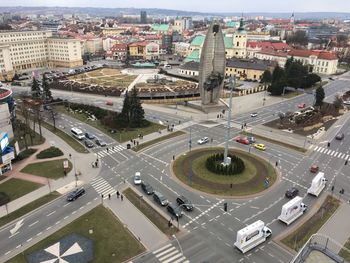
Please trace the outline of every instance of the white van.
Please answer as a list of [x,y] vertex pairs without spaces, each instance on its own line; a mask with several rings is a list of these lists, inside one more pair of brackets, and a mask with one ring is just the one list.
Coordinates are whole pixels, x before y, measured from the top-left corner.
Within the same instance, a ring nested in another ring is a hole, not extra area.
[[84,133],[79,129],[74,127],[71,129],[71,131],[72,135],[76,138],[80,140],[84,139],[85,137]]

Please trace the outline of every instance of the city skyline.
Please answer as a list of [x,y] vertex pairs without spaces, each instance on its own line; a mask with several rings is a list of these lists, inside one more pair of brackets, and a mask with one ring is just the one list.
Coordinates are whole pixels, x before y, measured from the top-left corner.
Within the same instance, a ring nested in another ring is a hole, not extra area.
[[274,0],[269,0],[262,2],[258,0],[251,0],[249,6],[246,6],[240,1],[235,0],[231,1],[226,0],[212,1],[203,1],[199,7],[198,2],[181,0],[175,1],[167,1],[155,0],[150,3],[143,0],[135,0],[123,1],[117,0],[112,3],[109,1],[104,0],[92,2],[87,0],[61,0],[57,6],[57,1],[49,0],[48,1],[42,0],[29,1],[27,0],[11,0],[11,5],[7,2],[0,4],[0,6],[50,6],[71,7],[98,7],[121,8],[151,8],[168,9],[188,11],[207,12],[215,12],[219,13],[228,12],[305,12],[350,12],[350,1],[338,0],[332,1],[332,5],[326,2],[320,2],[316,0],[304,1],[300,0],[285,2],[278,2]]

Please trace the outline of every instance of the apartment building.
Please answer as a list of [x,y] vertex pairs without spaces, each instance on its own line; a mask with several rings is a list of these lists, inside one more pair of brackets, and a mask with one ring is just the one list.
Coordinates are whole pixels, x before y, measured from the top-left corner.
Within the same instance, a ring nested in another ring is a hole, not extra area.
[[0,31],[0,80],[11,80],[15,72],[50,66],[54,67],[58,66],[73,67],[82,65],[80,40],[65,38],[57,38],[52,36],[52,32],[43,30],[41,31]]

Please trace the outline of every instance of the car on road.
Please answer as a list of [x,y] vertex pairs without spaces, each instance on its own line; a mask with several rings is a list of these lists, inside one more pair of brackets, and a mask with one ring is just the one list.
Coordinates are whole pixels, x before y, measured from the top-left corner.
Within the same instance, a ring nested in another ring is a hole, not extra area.
[[344,139],[344,133],[338,133],[335,138],[336,140],[340,140]]
[[81,187],[82,188],[79,188],[68,194],[67,199],[67,201],[73,201],[80,197],[85,193],[85,189]]
[[142,181],[141,180],[141,176],[140,172],[136,172],[134,176],[134,184],[136,185],[140,185]]
[[91,140],[95,139],[95,135],[91,133],[87,132],[86,131],[85,136],[86,138]]
[[295,197],[299,194],[299,190],[297,188],[293,187],[289,189],[288,189],[285,194],[285,198],[286,197],[290,199],[293,199]]
[[247,139],[249,142],[249,144],[255,143],[256,141],[255,137],[249,136],[248,135]]
[[238,136],[234,138],[235,141],[242,144],[249,145],[249,140],[245,137]]
[[183,213],[181,207],[179,206],[174,205],[176,204],[169,204],[167,207],[168,212],[172,215],[176,217],[174,218],[179,218],[181,217]]
[[317,173],[319,171],[319,167],[318,166],[314,164],[314,166],[313,164],[310,168],[310,172],[313,173]]
[[113,101],[107,101],[106,104],[108,106],[113,106]]
[[153,195],[154,200],[159,204],[162,206],[165,206],[169,204],[167,203],[169,203],[167,199],[164,195],[159,192],[155,191]]
[[94,144],[89,140],[85,140],[84,143],[87,148],[93,148],[94,146]]
[[249,115],[252,117],[257,117],[258,115],[258,113],[256,112],[252,113]]
[[102,140],[97,138],[95,141],[95,143],[99,146],[103,147],[107,145],[106,142],[105,142]]
[[198,144],[201,145],[209,142],[209,138],[208,137],[204,137],[200,139],[197,141]]
[[306,106],[306,104],[304,103],[300,103],[298,106],[298,108],[305,108]]
[[265,151],[266,150],[266,146],[263,144],[254,144],[254,147],[259,150]]
[[176,200],[177,204],[183,207],[188,211],[192,211],[194,207],[193,206],[190,200],[183,196],[178,196]]
[[148,183],[144,181],[141,182],[141,187],[144,192],[148,195],[152,195],[154,191],[152,186]]
[[346,105],[350,105],[350,100],[346,101],[343,101],[343,104]]

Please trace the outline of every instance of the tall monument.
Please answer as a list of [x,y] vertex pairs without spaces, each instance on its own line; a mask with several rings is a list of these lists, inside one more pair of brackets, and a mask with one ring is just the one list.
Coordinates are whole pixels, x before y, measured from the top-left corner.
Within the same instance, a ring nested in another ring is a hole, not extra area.
[[210,111],[210,107],[214,110],[215,107],[217,109],[221,107],[219,103],[220,94],[224,83],[225,69],[225,50],[224,39],[220,23],[214,20],[210,26],[206,35],[201,53],[199,69],[199,87],[201,98],[202,110],[206,111]]

